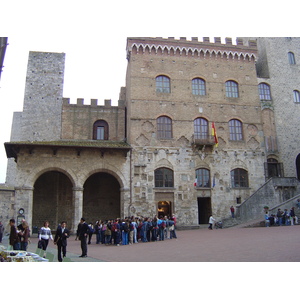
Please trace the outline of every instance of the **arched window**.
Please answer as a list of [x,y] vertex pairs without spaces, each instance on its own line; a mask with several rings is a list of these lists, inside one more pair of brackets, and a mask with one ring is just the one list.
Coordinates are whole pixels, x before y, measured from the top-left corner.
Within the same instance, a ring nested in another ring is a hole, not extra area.
[[238,86],[237,82],[229,80],[225,83],[226,93],[226,97],[233,98],[237,98],[239,97]]
[[162,116],[158,118],[157,119],[157,138],[160,139],[171,139],[172,137],[172,119],[166,116]]
[[163,93],[170,93],[170,79],[166,76],[161,75],[156,77],[156,92]]
[[259,91],[260,100],[271,100],[270,86],[268,84],[264,83],[260,83],[258,87]]
[[93,139],[96,140],[108,140],[109,136],[108,124],[106,121],[102,120],[98,120],[94,123],[93,128]]
[[207,169],[201,168],[196,170],[196,178],[195,182],[197,187],[202,187],[209,188],[211,187],[210,180],[210,171]]
[[194,120],[194,139],[207,139],[208,137],[208,122],[206,119],[200,118],[198,118]]
[[288,54],[289,64],[294,65],[296,64],[295,57],[293,52],[288,52]]
[[206,85],[204,80],[200,78],[194,78],[192,81],[192,94],[195,95],[206,95]]
[[300,94],[298,90],[294,90],[293,92],[294,102],[296,103],[300,103]]
[[229,128],[230,136],[230,140],[235,141],[243,140],[242,127],[242,122],[238,121],[240,120],[233,119],[229,121]]
[[159,168],[154,171],[155,178],[155,187],[174,187],[173,172],[171,169],[165,168]]
[[277,177],[284,177],[283,174],[284,176],[283,168],[283,164],[278,162],[278,160],[274,158],[268,158],[266,163],[265,164],[265,174],[266,178]]
[[237,168],[231,171],[231,180],[232,188],[242,188],[249,187],[248,178],[248,173],[246,170],[239,168]]

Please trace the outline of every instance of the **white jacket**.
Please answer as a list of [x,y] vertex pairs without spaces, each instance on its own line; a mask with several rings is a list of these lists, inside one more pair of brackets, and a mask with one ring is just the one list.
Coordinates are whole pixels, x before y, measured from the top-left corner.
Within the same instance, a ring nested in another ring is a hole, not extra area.
[[213,224],[216,220],[211,216],[210,216],[209,220],[209,224]]

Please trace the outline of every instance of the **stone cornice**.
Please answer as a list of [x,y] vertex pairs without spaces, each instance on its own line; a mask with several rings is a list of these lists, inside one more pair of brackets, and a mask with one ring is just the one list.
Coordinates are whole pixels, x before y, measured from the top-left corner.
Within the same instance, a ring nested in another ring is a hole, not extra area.
[[237,45],[233,45],[231,39],[227,38],[226,40],[226,44],[222,44],[220,38],[215,38],[215,43],[210,43],[209,38],[204,38],[204,42],[199,42],[197,37],[189,41],[185,38],[181,38],[178,40],[171,38],[166,39],[160,38],[146,38],[139,37],[135,38],[127,38],[127,53],[129,57],[132,52],[139,53],[143,53],[147,52],[151,54],[160,54],[171,55],[190,56],[207,58],[218,57],[226,59],[249,60],[257,61],[257,46],[256,41],[249,41],[248,45],[244,45],[242,38],[237,38]]

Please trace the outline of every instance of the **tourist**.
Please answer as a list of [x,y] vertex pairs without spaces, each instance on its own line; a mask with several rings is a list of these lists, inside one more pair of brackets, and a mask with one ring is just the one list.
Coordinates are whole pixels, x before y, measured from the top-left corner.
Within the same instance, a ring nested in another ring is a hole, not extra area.
[[105,238],[105,244],[106,246],[110,244],[111,244],[112,231],[111,230],[112,227],[111,220],[109,220],[106,225],[106,229],[104,234]]
[[38,237],[39,241],[39,248],[42,248],[45,252],[46,250],[50,239],[53,240],[52,233],[51,234],[51,229],[49,227],[49,223],[50,222],[46,221],[44,222],[44,226],[40,229]]
[[213,225],[216,220],[211,216],[213,215],[210,215],[209,220],[209,225],[208,229],[213,230],[212,225],[213,227]]
[[174,238],[177,239],[175,228],[175,223],[172,217],[170,221],[169,219],[169,225],[170,239]]
[[22,224],[21,229],[19,233],[20,238],[20,242],[21,250],[26,251],[27,251],[27,248],[30,235],[30,231],[28,223],[24,220],[22,220]]
[[99,244],[101,241],[101,232],[102,222],[100,221],[96,221],[96,223],[94,227],[96,238],[96,244]]
[[16,227],[15,224],[15,219],[10,219],[9,223],[10,227],[10,233],[9,240],[10,244],[13,248],[13,250],[20,250],[20,243],[19,232]]
[[64,220],[57,228],[54,240],[54,244],[58,245],[57,246],[58,252],[58,261],[61,262],[63,260],[61,255],[62,253],[64,258],[66,256],[67,238],[69,238],[70,231],[66,228],[66,223]]
[[270,227],[270,221],[268,212],[266,210],[265,215],[265,227]]
[[234,216],[235,210],[233,206],[230,207],[231,217],[234,218]]
[[81,247],[82,253],[80,257],[87,257],[87,238],[89,234],[89,227],[87,223],[86,223],[84,218],[81,218],[80,223],[81,223],[79,233],[79,239],[81,242]]

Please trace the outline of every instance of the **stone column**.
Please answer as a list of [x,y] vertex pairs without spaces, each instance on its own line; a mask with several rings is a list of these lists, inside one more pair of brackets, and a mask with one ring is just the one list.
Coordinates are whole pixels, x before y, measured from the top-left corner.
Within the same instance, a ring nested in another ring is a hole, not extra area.
[[33,197],[33,192],[34,188],[29,186],[23,186],[21,187],[15,187],[15,193],[14,214],[14,218],[17,219],[19,209],[22,208],[24,209],[25,220],[27,221],[32,232],[32,227]]
[[81,217],[82,217],[83,211],[83,190],[85,190],[81,187],[74,187],[73,190],[74,207],[74,211],[72,229],[71,227],[72,232],[76,234],[77,227]]

